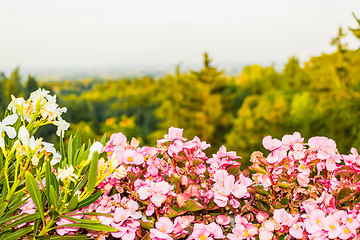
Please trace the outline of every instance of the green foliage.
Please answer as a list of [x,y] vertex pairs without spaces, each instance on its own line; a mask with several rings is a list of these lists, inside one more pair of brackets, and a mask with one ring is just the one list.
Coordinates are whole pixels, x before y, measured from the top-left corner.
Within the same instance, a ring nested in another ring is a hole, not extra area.
[[[26,83],[22,85],[18,67],[9,78],[0,72],[0,102],[0,108],[6,109],[10,93],[25,96],[37,86],[53,90],[57,95],[59,102],[68,109],[65,119],[72,124],[68,134],[75,134],[78,128],[82,130],[82,141],[89,139],[99,139],[105,131],[109,137],[114,132],[123,132],[130,138],[135,137],[145,144],[156,145],[155,140],[163,137],[169,127],[173,126],[186,129],[185,136],[197,136],[213,145],[213,150],[225,143],[229,150],[236,150],[243,158],[244,162],[248,161],[251,152],[262,147],[260,144],[263,137],[269,134],[276,137],[298,131],[306,138],[316,135],[323,135],[335,139],[341,152],[347,152],[351,146],[360,147],[360,142],[358,122],[360,111],[360,55],[358,50],[349,50],[344,42],[344,36],[348,33],[341,27],[337,35],[331,42],[336,48],[334,53],[317,56],[302,64],[293,55],[279,72],[272,66],[253,65],[244,67],[240,76],[226,76],[224,72],[213,66],[209,55],[205,52],[202,70],[180,72],[180,65],[175,69],[175,73],[156,79],[147,76],[126,79],[66,81],[37,83],[35,77],[29,76]],[[40,133],[48,141],[52,141],[55,130],[51,128],[43,128]],[[349,31],[359,38],[360,20],[354,15],[358,28],[353,28]]]

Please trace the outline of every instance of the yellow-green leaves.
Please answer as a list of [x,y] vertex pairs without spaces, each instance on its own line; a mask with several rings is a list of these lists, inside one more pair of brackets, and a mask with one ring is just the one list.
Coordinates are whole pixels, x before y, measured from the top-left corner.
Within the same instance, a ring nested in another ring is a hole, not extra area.
[[25,174],[26,185],[28,190],[28,192],[36,207],[39,213],[43,223],[45,224],[44,211],[44,207],[42,203],[41,194],[40,190],[35,179],[31,173],[27,171]]

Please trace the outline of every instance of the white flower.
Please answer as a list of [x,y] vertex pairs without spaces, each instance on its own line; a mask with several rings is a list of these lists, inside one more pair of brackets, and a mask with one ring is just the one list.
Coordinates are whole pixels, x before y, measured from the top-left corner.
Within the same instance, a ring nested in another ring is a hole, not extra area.
[[98,151],[96,152],[101,153],[102,149],[103,149],[103,145],[99,142],[98,141],[94,142],[90,148],[89,157],[87,158],[92,159],[94,152]]
[[20,114],[16,106],[17,105],[23,105],[25,102],[24,98],[16,98],[12,96],[12,100],[9,104],[7,108],[7,109],[12,111],[13,113],[17,113],[16,112]]
[[56,134],[60,137],[63,137],[64,136],[64,132],[70,127],[70,124],[66,122],[66,121],[60,118],[59,121],[54,121],[54,125],[58,127]]
[[61,181],[65,181],[63,180],[68,179],[74,182],[76,181],[74,180],[78,178],[78,177],[74,172],[73,166],[71,166],[64,169],[59,168],[58,171],[58,176],[57,176]]
[[51,93],[47,90],[39,88],[39,89],[35,91],[30,94],[30,98],[35,105],[36,105],[39,100],[41,105],[42,104],[48,99],[52,97],[48,94]]
[[1,147],[5,146],[5,142],[3,137],[2,134],[5,131],[8,136],[8,137],[12,139],[15,138],[16,134],[16,132],[15,128],[14,128],[9,125],[12,125],[17,121],[18,117],[16,114],[13,114],[8,116],[1,122],[0,123],[0,147]]
[[54,165],[60,162],[61,158],[61,154],[59,152],[55,152],[54,154],[53,152],[53,157],[51,161],[50,162],[51,165]]
[[48,153],[52,153],[53,155],[53,157],[51,161],[50,162],[51,165],[54,165],[60,162],[61,158],[61,154],[55,150],[54,144],[46,142],[43,142],[43,147],[44,145],[45,149]]
[[31,160],[31,161],[33,165],[33,166],[37,166],[39,162],[39,160],[37,156],[35,155],[34,155]]

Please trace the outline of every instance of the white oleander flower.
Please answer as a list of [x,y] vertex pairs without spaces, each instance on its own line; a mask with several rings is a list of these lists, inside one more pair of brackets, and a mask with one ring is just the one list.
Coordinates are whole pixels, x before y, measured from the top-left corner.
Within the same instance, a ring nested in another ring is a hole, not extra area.
[[71,166],[64,169],[59,168],[58,171],[58,176],[57,174],[58,179],[61,179],[59,180],[64,181],[65,179],[69,179],[71,181],[75,182],[75,178],[76,179],[79,177],[75,174],[74,173],[74,169],[72,165]]
[[14,127],[10,126],[12,125],[17,121],[18,117],[16,114],[13,114],[8,116],[0,122],[0,147],[4,147],[5,146],[5,142],[3,136],[3,132],[5,132],[9,138],[13,139],[16,135],[16,131]]
[[94,142],[90,148],[89,156],[88,159],[92,159],[94,152],[98,151],[96,152],[100,153],[101,153],[101,152],[103,148],[103,146],[100,142],[96,141],[97,142]]
[[[34,105],[36,106],[36,105],[40,100],[40,104],[44,104],[47,100],[51,99],[53,102],[53,98],[50,94],[49,96],[50,91],[43,89],[39,88],[39,89],[35,91],[30,94],[30,98]],[[56,101],[56,96],[55,99]]]
[[13,113],[17,113],[21,114],[20,113],[16,105],[23,105],[25,102],[24,98],[20,97],[22,98],[16,98],[13,96],[12,95],[12,100],[9,104],[7,108],[9,110],[13,112]]
[[43,145],[45,149],[48,153],[52,153],[53,155],[52,160],[50,162],[51,165],[54,165],[60,162],[61,158],[61,154],[55,150],[54,144],[46,142],[43,142]]
[[54,121],[54,125],[58,127],[57,130],[56,134],[60,137],[63,137],[64,136],[64,132],[70,127],[70,124],[64,120],[59,117],[60,119],[58,121]]
[[37,156],[35,155],[34,155],[31,160],[31,161],[33,165],[33,166],[37,166],[39,162],[39,160]]

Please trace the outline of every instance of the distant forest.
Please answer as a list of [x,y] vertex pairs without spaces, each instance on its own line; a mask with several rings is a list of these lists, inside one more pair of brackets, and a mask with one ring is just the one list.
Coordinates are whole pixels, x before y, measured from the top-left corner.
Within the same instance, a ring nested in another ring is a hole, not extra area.
[[[338,48],[335,52],[314,57],[301,65],[296,57],[291,57],[280,72],[272,66],[253,65],[244,67],[241,74],[237,76],[228,76],[220,69],[212,65],[210,57],[205,52],[202,70],[182,72],[179,65],[173,73],[157,79],[148,76],[108,80],[46,81],[40,82],[30,75],[23,79],[17,68],[8,76],[0,72],[0,109],[3,113],[11,99],[11,95],[27,98],[31,92],[39,88],[45,88],[56,94],[60,106],[65,106],[68,110],[63,118],[72,124],[68,134],[73,134],[80,128],[83,139],[100,139],[105,131],[108,137],[113,133],[122,131],[129,139],[136,137],[144,144],[156,145],[156,140],[162,138],[170,126],[184,128],[184,134],[189,140],[196,136],[212,145],[210,153],[215,153],[222,144],[229,150],[236,151],[242,158],[244,167],[248,165],[250,154],[256,150],[264,150],[261,144],[262,138],[267,135],[278,137],[298,131],[307,139],[313,136],[326,136],[337,141],[340,152],[348,153],[352,146],[360,149],[360,50],[348,49],[343,41],[344,32],[340,27],[338,35],[330,43]],[[49,141],[56,139],[55,130],[50,127],[39,133]],[[360,41],[360,28],[350,30]],[[355,16],[355,19],[360,27],[360,22]]]

